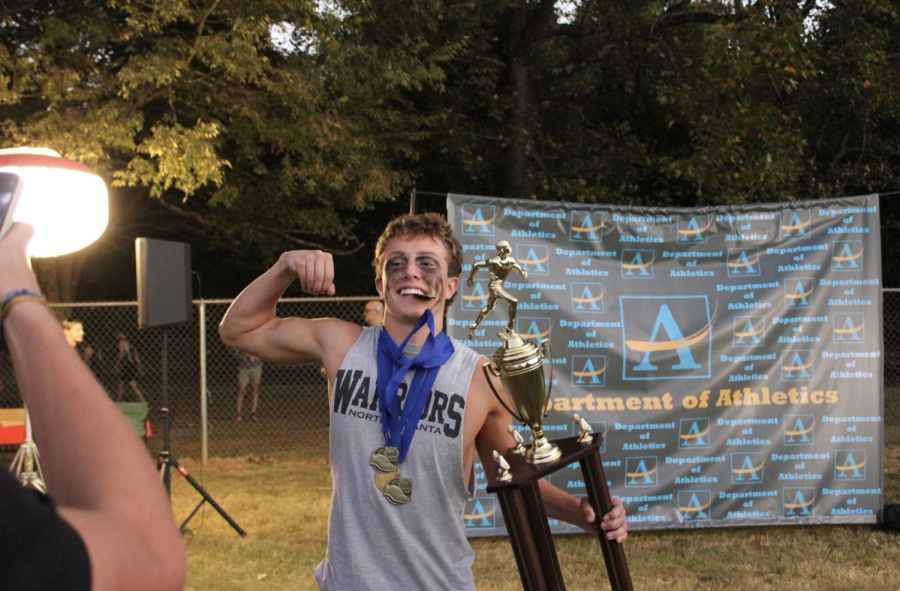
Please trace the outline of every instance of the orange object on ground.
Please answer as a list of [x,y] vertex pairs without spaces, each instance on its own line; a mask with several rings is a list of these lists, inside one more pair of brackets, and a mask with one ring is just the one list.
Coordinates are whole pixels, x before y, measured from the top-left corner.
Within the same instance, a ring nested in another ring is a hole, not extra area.
[[24,443],[25,437],[25,411],[21,408],[16,409],[0,409],[0,444],[12,445],[16,445]]

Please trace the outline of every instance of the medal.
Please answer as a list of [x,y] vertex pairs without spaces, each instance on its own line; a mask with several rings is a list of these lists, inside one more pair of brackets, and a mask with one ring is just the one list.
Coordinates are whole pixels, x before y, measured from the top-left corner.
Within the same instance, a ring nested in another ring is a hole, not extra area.
[[376,486],[379,490],[383,492],[388,484],[395,479],[399,478],[399,471],[394,471],[392,472],[377,472],[375,476],[375,482]]
[[412,490],[412,480],[408,478],[400,478],[399,477],[390,481],[384,488],[384,495],[391,504],[405,504],[410,502]]
[[399,452],[398,448],[389,446],[381,446],[374,452],[370,461],[370,465],[374,467],[378,473],[388,473],[398,471],[399,467]]
[[382,446],[374,451],[369,464],[376,469],[375,484],[378,489],[383,492],[388,501],[394,504],[406,504],[411,500],[412,486],[412,480],[408,478],[399,478],[399,451],[396,447],[388,446]]
[[[443,332],[435,335],[434,318],[428,309],[399,347],[382,327],[378,342],[377,365],[377,392],[382,421],[383,446],[375,450],[369,463],[376,471],[375,485],[393,505],[410,503],[413,485],[411,478],[401,478],[399,472],[400,465],[404,462],[421,416],[441,367],[454,353],[453,344]],[[408,359],[402,351],[414,334],[426,324],[429,329],[428,337],[414,360]],[[398,389],[407,373],[412,368],[415,372],[402,408],[397,395]]]

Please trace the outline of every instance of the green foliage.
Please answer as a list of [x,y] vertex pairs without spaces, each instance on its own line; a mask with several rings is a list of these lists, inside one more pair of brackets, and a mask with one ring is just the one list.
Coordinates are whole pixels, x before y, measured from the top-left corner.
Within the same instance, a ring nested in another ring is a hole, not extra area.
[[[474,8],[458,2],[456,19],[467,43],[460,57],[450,61],[445,86],[455,92],[428,98],[424,108],[447,115],[429,139],[420,168],[429,188],[558,200],[674,205],[792,200],[891,190],[897,187],[896,113],[898,21],[892,3],[880,0],[846,2],[814,13],[814,3],[755,2],[751,3],[686,2],[574,3],[574,18],[566,24],[551,16],[540,30],[528,37],[529,26],[540,21],[541,2]],[[509,155],[517,142],[528,156],[520,188],[508,183]],[[511,75],[515,69],[527,69],[526,100],[522,101]],[[461,36],[445,23],[435,44]]]
[[[229,247],[267,261],[280,250],[322,243],[338,250],[351,250],[381,228],[370,227],[373,209],[403,211],[390,204],[410,188],[571,201],[685,206],[817,198],[897,189],[899,168],[900,20],[894,3],[887,0],[848,0],[840,3],[671,1],[557,2],[546,0],[380,0],[288,0],[111,0],[19,2],[0,14],[4,42],[0,48],[0,137],[5,145],[45,145],[97,168],[120,187],[119,200],[149,194],[184,221],[167,225],[209,248]],[[275,28],[291,33],[288,46],[276,43]]]
[[[142,187],[191,221],[190,232],[206,240],[250,241],[269,253],[300,244],[325,240],[337,247],[356,244],[354,217],[379,202],[391,199],[411,183],[409,174],[392,166],[393,155],[412,152],[410,143],[422,137],[402,119],[402,112],[385,100],[396,89],[420,91],[441,80],[442,72],[433,65],[442,55],[415,57],[428,49],[421,37],[410,37],[393,53],[375,55],[353,45],[355,21],[316,11],[313,2],[280,0],[242,1],[156,0],[152,1],[111,1],[25,3],[3,17],[7,40],[0,55],[3,144],[44,145],[97,168],[119,187]],[[272,40],[272,24],[292,23],[295,43],[305,43],[305,50],[281,51]]]
[[167,126],[158,123],[153,126],[150,136],[146,137],[136,148],[138,153],[145,154],[148,158],[134,158],[129,162],[126,171],[115,171],[116,182],[113,186],[126,186],[149,185],[151,197],[161,197],[172,188],[190,197],[209,182],[219,187],[224,183],[224,168],[230,166],[227,160],[217,158],[213,141],[219,134],[219,124],[206,124],[199,120],[195,127],[186,129],[179,125]]

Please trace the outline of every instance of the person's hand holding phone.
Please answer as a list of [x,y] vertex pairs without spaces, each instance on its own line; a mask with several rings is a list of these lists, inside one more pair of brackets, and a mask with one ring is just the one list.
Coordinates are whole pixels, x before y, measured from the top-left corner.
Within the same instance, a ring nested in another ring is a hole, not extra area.
[[13,223],[15,213],[23,188],[23,181],[18,175],[10,172],[0,171],[0,302],[11,291],[25,290],[35,293],[40,293],[37,281],[28,263],[26,251],[27,245],[34,233],[34,229],[27,225]]
[[35,276],[28,263],[26,251],[27,246],[34,233],[33,227],[23,223],[14,223],[8,233],[0,239],[0,301],[11,291],[26,290],[35,293],[41,293]]
[[11,227],[14,219],[14,215],[24,188],[23,180],[20,176],[14,173],[5,171],[0,171],[0,238],[2,238]]

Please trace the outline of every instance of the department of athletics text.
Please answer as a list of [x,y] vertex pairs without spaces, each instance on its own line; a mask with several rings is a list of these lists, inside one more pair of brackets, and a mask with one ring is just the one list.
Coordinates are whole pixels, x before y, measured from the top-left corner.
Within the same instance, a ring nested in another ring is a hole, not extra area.
[[[734,390],[728,389],[720,389],[714,407],[749,406],[818,405],[839,403],[839,390],[817,390],[809,391],[807,386],[793,387],[786,391],[777,390],[772,392],[769,387],[762,386],[758,392],[749,387]],[[673,410],[675,402],[670,392],[661,395],[621,396],[597,397],[590,393],[582,397],[552,397],[547,403],[547,408],[560,412],[566,412],[586,410],[591,411],[606,411]],[[681,406],[686,409],[709,408],[713,391],[707,388],[698,395],[684,395],[680,401]]]
[[877,209],[876,205],[871,207],[846,208],[838,209],[818,209],[818,215],[823,216],[836,217],[861,213],[877,213]]
[[526,210],[516,210],[509,208],[505,208],[503,212],[505,216],[517,218],[529,218],[552,219],[565,219],[568,215],[564,212],[555,212]]
[[717,221],[732,222],[755,221],[767,221],[775,219],[775,214],[767,214],[762,213],[758,214],[743,214],[735,215],[719,214],[715,217]]
[[613,213],[612,218],[613,222],[632,223],[652,223],[656,224],[663,223],[671,223],[674,219],[671,217],[656,217],[632,215],[623,215]]

